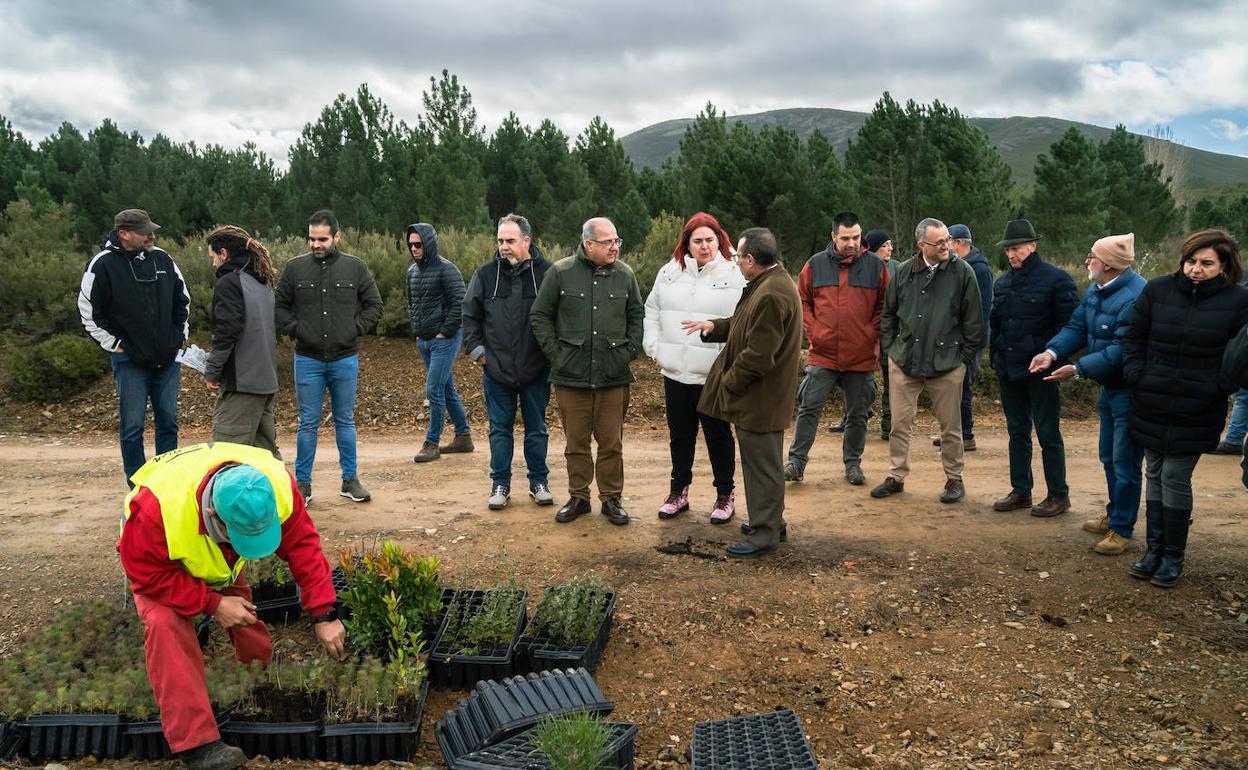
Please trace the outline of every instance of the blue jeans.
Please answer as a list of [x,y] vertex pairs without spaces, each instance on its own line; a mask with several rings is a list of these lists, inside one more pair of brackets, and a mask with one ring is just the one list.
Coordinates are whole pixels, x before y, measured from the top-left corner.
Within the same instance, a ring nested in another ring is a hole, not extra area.
[[151,401],[155,431],[155,450],[157,455],[178,448],[177,402],[180,383],[180,363],[174,362],[163,366],[149,367],[131,363],[128,355],[123,352],[110,355],[119,401],[119,439],[125,475],[128,483],[131,476],[145,463],[144,434],[147,406]]
[[1242,445],[1248,432],[1248,389],[1240,389],[1235,395],[1224,443],[1235,445]]
[[359,368],[358,353],[332,362],[294,354],[294,372],[299,415],[296,450],[295,473],[297,481],[309,483],[317,447],[318,431],[322,419],[324,392],[329,389],[341,473],[344,480],[357,476],[356,447],[356,434],[354,414]]
[[1103,389],[1098,402],[1098,411],[1100,416],[1099,455],[1106,474],[1109,501],[1106,506],[1110,530],[1130,539],[1136,521],[1141,493],[1143,450],[1132,442],[1128,426],[1129,418],[1130,394],[1128,389]]
[[483,373],[484,391],[489,426],[490,470],[492,484],[510,488],[514,440],[513,430],[518,405],[524,427],[523,447],[530,489],[537,484],[548,485],[547,447],[548,435],[545,417],[551,394],[547,370],[539,380],[520,388],[513,388],[496,382],[487,373]]
[[441,339],[417,340],[417,348],[427,370],[425,393],[429,403],[429,424],[424,441],[435,444],[439,442],[444,424],[448,414],[457,434],[465,434],[470,431],[463,405],[455,387],[453,377],[453,364],[461,346],[462,330],[451,337]]

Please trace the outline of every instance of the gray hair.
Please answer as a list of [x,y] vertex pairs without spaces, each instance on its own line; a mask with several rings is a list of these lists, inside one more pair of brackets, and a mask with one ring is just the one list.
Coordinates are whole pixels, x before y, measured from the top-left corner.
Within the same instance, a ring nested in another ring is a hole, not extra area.
[[915,241],[917,242],[925,240],[926,233],[929,228],[945,228],[946,224],[936,218],[927,217],[922,220],[916,225],[915,232]]
[[599,223],[604,222],[610,222],[610,220],[604,217],[593,217],[586,221],[582,226],[581,237],[581,241],[594,240]]
[[532,231],[529,221],[523,216],[513,213],[510,213],[500,218],[497,226],[500,227],[507,223],[513,223],[518,226],[522,238],[527,237],[531,237]]

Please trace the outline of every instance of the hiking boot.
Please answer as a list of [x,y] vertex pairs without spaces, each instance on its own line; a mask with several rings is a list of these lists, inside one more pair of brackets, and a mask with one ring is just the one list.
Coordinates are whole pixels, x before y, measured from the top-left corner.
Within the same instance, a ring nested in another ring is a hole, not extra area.
[[800,468],[794,463],[785,463],[784,470],[784,478],[786,482],[802,482],[804,478],[804,469]]
[[735,492],[728,495],[718,495],[714,506],[710,514],[710,522],[713,524],[724,524],[729,522],[733,517],[735,513]]
[[1030,494],[1011,489],[1011,492],[1004,497],[995,501],[992,506],[994,511],[1001,512],[1007,512],[1032,506],[1032,499]]
[[556,513],[555,518],[556,522],[563,523],[571,522],[580,516],[590,512],[593,509],[588,499],[577,497],[571,497]]
[[310,504],[312,500],[312,486],[310,481],[306,482],[300,481],[296,481],[299,494],[304,498],[305,506]]
[[1068,496],[1061,496],[1049,495],[1040,503],[1033,507],[1031,513],[1033,516],[1045,518],[1053,517],[1070,510],[1070,502]]
[[874,498],[883,498],[904,491],[904,482],[889,475],[883,482],[871,490],[870,495]]
[[827,430],[831,433],[844,433],[846,426],[846,420],[843,416],[841,422],[829,424]]
[[504,508],[508,505],[510,495],[508,487],[497,483],[493,487],[487,503],[490,510],[500,510]]
[[232,770],[244,764],[248,758],[241,749],[226,744],[220,740],[212,742],[186,751],[180,752],[179,756],[186,770]]
[[865,484],[865,477],[860,466],[856,465],[851,465],[845,467],[845,477],[848,482],[853,485],[858,486]]
[[965,490],[963,481],[959,479],[948,479],[944,489],[939,497],[940,502],[949,504],[960,501],[965,496]]
[[436,443],[425,441],[420,451],[414,456],[414,463],[423,463],[438,460],[440,457],[440,449]]
[[658,509],[658,518],[663,519],[672,519],[680,513],[689,509],[688,494],[688,486],[685,487],[678,491],[670,492],[665,501]]
[[540,483],[531,486],[529,494],[535,504],[542,506],[546,506],[553,505],[554,501],[553,495],[549,490],[546,484]]
[[601,513],[614,525],[627,525],[629,522],[629,516],[623,507],[620,498],[616,497],[605,497],[601,503]]
[[340,496],[346,497],[357,503],[371,501],[371,495],[362,485],[356,476],[343,480],[340,493]]
[[466,453],[474,452],[474,445],[470,433],[457,433],[449,444],[439,447],[439,452],[443,454]]
[[[976,451],[976,444],[975,439],[971,438],[967,439],[964,438],[963,443],[963,452]],[[941,438],[939,437],[933,439],[932,444],[935,447],[940,447],[942,444]]]
[[1244,444],[1234,444],[1223,441],[1219,443],[1212,453],[1220,455],[1243,455]]
[[1108,514],[1103,514],[1098,517],[1087,521],[1082,526],[1082,530],[1096,534],[1105,534],[1109,532],[1108,519]]
[[1098,553],[1106,555],[1119,555],[1126,551],[1130,545],[1130,539],[1110,530],[1104,539],[1103,539],[1094,546],[1094,550]]

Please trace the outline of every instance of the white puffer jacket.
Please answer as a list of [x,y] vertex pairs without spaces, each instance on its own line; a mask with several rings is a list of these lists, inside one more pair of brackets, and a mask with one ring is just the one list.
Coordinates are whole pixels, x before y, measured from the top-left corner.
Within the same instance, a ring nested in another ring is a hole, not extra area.
[[681,326],[682,320],[708,320],[732,315],[746,283],[736,264],[718,256],[699,272],[695,259],[686,254],[684,271],[673,261],[669,261],[658,273],[645,305],[644,351],[659,364],[664,376],[685,384],[703,384],[723,344],[705,344],[697,333],[688,335]]

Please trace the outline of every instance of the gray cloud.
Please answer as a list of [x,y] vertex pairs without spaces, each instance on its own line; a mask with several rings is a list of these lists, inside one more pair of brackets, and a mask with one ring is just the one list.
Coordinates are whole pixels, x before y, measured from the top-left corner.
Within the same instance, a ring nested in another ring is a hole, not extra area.
[[448,67],[469,88],[483,121],[493,127],[511,110],[531,125],[548,116],[572,136],[599,114],[622,134],[660,120],[694,115],[709,100],[732,114],[795,105],[867,110],[885,89],[899,99],[941,100],[971,115],[1048,114],[1080,121],[1166,123],[1184,114],[1248,106],[1248,54],[1234,46],[1248,34],[1248,20],[1236,0],[1109,2],[1095,6],[1071,0],[1036,5],[1022,0],[922,3],[886,0],[869,8],[849,10],[814,1],[692,3],[640,0],[628,4],[547,0],[518,4],[500,0],[407,2],[379,0],[348,6],[333,2],[149,0],[145,2],[45,2],[10,0],[0,24],[3,39],[21,41],[0,50],[0,112],[32,139],[40,139],[66,119],[85,131],[111,116],[123,129],[234,146],[250,139],[283,164],[288,143],[340,92],[351,93],[363,81],[402,119],[414,124],[429,77]]

